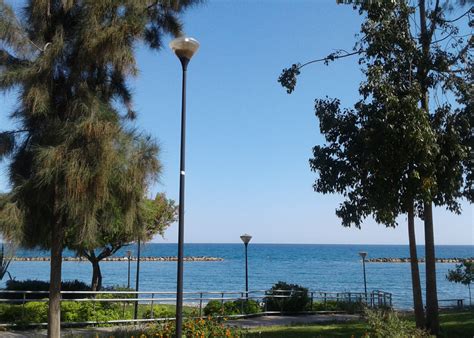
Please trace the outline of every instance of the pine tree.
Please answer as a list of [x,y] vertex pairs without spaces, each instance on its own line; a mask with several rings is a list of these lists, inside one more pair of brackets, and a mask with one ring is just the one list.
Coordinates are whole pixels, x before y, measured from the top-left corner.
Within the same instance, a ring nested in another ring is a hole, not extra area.
[[[141,42],[156,50],[161,47],[161,40],[164,34],[178,35],[182,29],[178,16],[185,9],[196,2],[192,0],[153,1],[149,0],[29,0],[18,17],[11,6],[0,0],[0,91],[5,92],[13,91],[17,94],[19,105],[10,117],[20,127],[16,130],[4,131],[0,134],[0,156],[9,160],[9,178],[12,186],[7,213],[11,221],[21,226],[21,243],[25,246],[51,249],[51,264],[48,327],[49,337],[60,337],[60,290],[62,251],[72,237],[76,243],[93,243],[102,225],[98,220],[98,214],[114,199],[124,211],[124,222],[132,227],[147,184],[158,172],[157,149],[153,141],[125,127],[126,121],[135,118],[132,102],[132,95],[127,85],[127,78],[138,75],[134,49]],[[114,174],[120,167],[126,154],[141,158],[136,166],[130,167],[127,179],[116,183]],[[140,143],[140,152],[129,153],[123,150],[123,143]]]

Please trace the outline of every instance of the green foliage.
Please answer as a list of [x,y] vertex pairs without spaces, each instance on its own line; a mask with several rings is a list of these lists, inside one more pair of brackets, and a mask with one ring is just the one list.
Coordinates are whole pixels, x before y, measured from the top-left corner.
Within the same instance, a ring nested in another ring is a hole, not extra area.
[[[183,324],[183,336],[188,337],[241,337],[243,333],[241,329],[224,325],[224,319],[219,319],[211,317],[203,319],[199,318],[195,319],[186,319]],[[166,322],[162,323],[149,325],[146,329],[139,333],[137,336],[150,337],[163,337],[170,338],[175,336],[175,327],[174,322]]]
[[[5,290],[14,291],[48,291],[50,283],[48,281],[32,280],[9,280],[6,282],[6,286]],[[61,284],[61,291],[90,291],[90,286],[81,281],[77,280],[71,281],[63,281]],[[6,299],[18,299],[23,298],[23,294],[18,294],[2,293],[0,290],[0,297]],[[89,294],[82,294],[67,294],[61,295],[65,299],[87,297],[89,297]],[[47,298],[47,294],[28,294],[28,299],[40,299]]]
[[469,302],[472,307],[471,285],[474,281],[474,261],[463,260],[462,264],[456,264],[455,269],[451,270],[448,270],[448,274],[446,275],[446,279],[451,282],[460,283],[468,287],[469,293]]
[[[122,311],[120,306],[116,304],[111,305],[110,303],[63,301],[61,304],[61,317],[63,322],[82,322],[89,321],[102,322],[121,319]],[[42,323],[47,322],[48,302],[28,302],[24,305],[0,304],[0,322],[5,323],[29,324],[36,323]]]
[[356,302],[340,301],[342,302],[334,301],[327,301],[325,302],[314,302],[312,308],[313,311],[343,311],[351,314],[358,313],[365,310],[365,304],[362,302]]
[[422,330],[415,328],[413,324],[407,320],[404,320],[399,317],[395,311],[382,311],[366,310],[365,315],[370,329],[370,333],[376,337],[391,337],[395,338],[412,337],[430,337],[430,334]]
[[297,77],[300,73],[301,64],[297,63],[299,64],[294,64],[289,68],[283,70],[278,80],[279,83],[285,88],[286,88],[288,94],[291,94],[294,90],[297,81]]
[[203,310],[204,315],[209,316],[224,316],[246,314],[253,314],[261,312],[261,309],[258,303],[254,300],[244,300],[228,301],[223,303],[218,300],[210,300],[206,305]]
[[467,286],[474,282],[474,262],[465,260],[460,264],[456,264],[455,269],[453,270],[448,270],[448,273],[446,277],[448,281],[456,283],[460,283]]
[[180,13],[199,1],[193,0],[148,3],[143,1],[128,0],[115,2],[101,0],[92,2],[56,1],[51,6],[44,2],[32,2],[17,14],[5,1],[0,1],[0,91],[5,92],[14,88],[18,98],[17,108],[11,115],[12,125],[19,125],[17,130],[0,131],[0,157],[9,159],[10,182],[12,186],[8,204],[0,209],[0,222],[5,237],[17,239],[23,246],[50,248],[53,224],[62,231],[55,230],[65,246],[75,247],[80,244],[88,248],[101,245],[97,241],[102,228],[119,227],[129,232],[140,233],[139,210],[146,209],[145,197],[148,185],[157,178],[161,168],[157,159],[158,147],[153,139],[127,127],[127,121],[135,117],[128,80],[137,74],[135,51],[137,43],[143,43],[153,49],[160,49],[163,35],[177,35],[181,32]]
[[152,316],[152,311],[148,306],[146,309],[143,313],[143,318],[149,319],[154,318],[172,318],[174,317],[176,313],[171,309],[167,307],[163,307],[162,305],[154,305],[153,308],[153,314]]
[[206,305],[203,310],[204,314],[207,316],[211,315],[212,316],[223,315],[224,313],[224,309],[223,304],[221,301],[217,300],[210,300]]
[[275,311],[290,312],[289,313],[306,311],[310,303],[310,299],[308,295],[308,289],[296,284],[290,284],[280,281],[274,285],[273,285],[271,289],[267,291],[268,297],[265,297],[264,301],[266,304],[267,311]]

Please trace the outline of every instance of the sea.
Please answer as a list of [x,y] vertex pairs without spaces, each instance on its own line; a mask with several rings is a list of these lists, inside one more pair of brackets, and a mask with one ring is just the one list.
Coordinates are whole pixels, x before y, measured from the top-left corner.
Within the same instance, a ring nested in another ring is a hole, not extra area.
[[[249,290],[266,290],[279,281],[301,285],[313,291],[330,292],[364,292],[362,261],[358,253],[365,250],[368,254],[368,258],[389,257],[394,258],[409,257],[409,249],[407,245],[342,245],[300,244],[257,244],[251,242],[248,247]],[[243,291],[245,287],[245,252],[243,244],[185,244],[185,256],[206,256],[223,258],[222,261],[184,262],[184,290],[201,292],[208,291]],[[367,290],[382,290],[393,294],[393,304],[396,309],[412,309],[411,273],[409,263],[366,263]],[[140,291],[175,291],[177,262],[143,261],[140,265]],[[468,288],[462,285],[450,283],[446,279],[446,273],[456,264],[446,263],[437,263],[437,276],[438,296],[439,300],[463,298],[468,303]],[[8,270],[14,279],[21,280],[28,279],[49,280],[49,262],[26,262],[14,261]],[[127,285],[128,271],[127,261],[101,263],[104,286]],[[91,264],[87,262],[63,262],[63,280],[79,280],[90,283],[92,271]],[[461,258],[474,257],[474,246],[452,246],[438,245],[436,249],[436,256],[440,258]],[[148,243],[141,246],[141,256],[177,256],[177,244]],[[25,257],[48,256],[48,251],[30,250],[17,250],[16,255]],[[130,245],[118,251],[115,256],[124,257],[128,249],[136,256],[137,245]],[[131,285],[135,286],[136,262],[131,262]],[[422,288],[425,283],[425,264],[420,263]],[[424,257],[424,246],[418,246],[418,257]],[[74,256],[74,253],[66,250],[64,256]],[[5,287],[6,276],[0,286]]]

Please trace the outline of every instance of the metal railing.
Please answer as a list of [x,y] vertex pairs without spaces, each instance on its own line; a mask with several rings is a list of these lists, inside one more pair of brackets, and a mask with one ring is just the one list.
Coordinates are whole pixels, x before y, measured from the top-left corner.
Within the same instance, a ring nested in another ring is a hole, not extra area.
[[[73,322],[63,322],[62,325],[73,326],[100,324],[115,324],[136,323],[156,321],[174,320],[174,316],[165,317],[155,316],[155,305],[174,305],[176,301],[175,292],[141,291],[61,291],[61,303],[74,302],[90,302],[96,312],[96,303],[121,303],[123,307],[122,319]],[[267,304],[269,299],[286,299],[298,294],[298,291],[278,290],[254,290],[247,293],[243,291],[206,291],[184,292],[184,305],[195,309],[193,317],[203,317],[205,305],[211,301],[219,301],[223,308],[226,301],[239,301],[241,314],[225,315],[230,318],[239,318],[251,315],[266,315],[283,313],[285,311],[268,311]],[[369,307],[392,307],[392,294],[376,290],[367,294],[355,292],[332,292],[308,291],[307,295],[310,300],[310,310],[316,302],[324,304],[330,302],[343,303],[361,303]],[[30,302],[48,302],[48,291],[20,291],[0,290],[0,294],[5,298],[0,298],[0,304],[21,304],[22,309],[21,314],[23,320],[25,314],[25,305]],[[140,306],[143,314],[146,310],[149,318],[125,318],[125,306]],[[258,312],[245,313],[245,303],[249,299],[257,302],[262,310]],[[30,326],[44,326],[48,323],[26,323]],[[0,326],[16,326],[16,323],[0,323]],[[74,294],[82,297],[75,298]],[[13,297],[6,297],[9,293]]]
[[440,299],[438,300],[439,306],[439,308],[457,308],[461,309],[465,307],[464,300],[465,299],[456,298],[454,299]]

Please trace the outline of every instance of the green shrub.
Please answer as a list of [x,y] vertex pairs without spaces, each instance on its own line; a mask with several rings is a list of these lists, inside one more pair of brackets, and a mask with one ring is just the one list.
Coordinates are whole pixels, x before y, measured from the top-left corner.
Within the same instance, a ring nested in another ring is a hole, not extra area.
[[0,308],[0,321],[6,323],[16,323],[20,324],[31,323],[38,323],[47,322],[48,303],[44,302],[29,302],[24,305],[19,305],[3,304]]
[[153,308],[153,317],[151,312],[151,308],[146,309],[143,313],[143,318],[147,319],[156,318],[172,318],[175,316],[175,312],[170,309],[169,308],[158,305],[154,305]]
[[25,316],[23,322],[34,323],[40,323],[47,322],[48,314],[48,303],[44,302],[29,302],[25,304]]
[[[9,280],[6,282],[6,286],[5,290],[12,291],[48,291],[50,283],[48,281],[32,280]],[[78,280],[74,280],[72,281],[63,281],[61,284],[61,291],[90,291],[90,287],[85,283]],[[22,299],[24,295],[20,294],[0,293],[0,298],[7,299]],[[89,294],[64,294],[62,299],[80,298],[84,298],[90,296]],[[40,299],[47,298],[47,294],[28,294],[28,299]]]
[[[183,324],[183,336],[188,337],[243,337],[243,330],[233,327],[224,326],[223,320],[210,317],[204,319],[186,319]],[[143,335],[155,337],[175,337],[175,322],[165,322],[161,323],[148,325],[143,332],[136,332],[136,336],[139,337]]]
[[[105,303],[63,301],[61,304],[61,317],[63,322],[76,322],[93,321],[104,322],[104,321],[121,319],[122,310],[118,307],[113,307]],[[22,324],[47,322],[48,302],[27,302],[24,306],[20,304],[2,304],[0,307],[0,322],[7,323],[13,323]]]
[[264,302],[265,300],[267,311],[277,311],[288,312],[292,313],[299,312],[307,310],[307,309],[310,304],[310,299],[308,295],[308,289],[303,287],[296,284],[288,284],[284,282],[280,281],[274,285],[271,289],[267,291],[267,295],[280,296],[288,296],[284,298],[272,297],[265,297]]
[[257,313],[261,312],[261,309],[257,302],[253,300],[243,300],[229,301],[222,304],[222,302],[218,300],[212,300],[208,302],[203,311],[205,316],[225,316],[245,314],[250,314]]
[[365,314],[370,330],[371,334],[376,337],[391,337],[395,338],[410,337],[430,337],[430,335],[425,331],[416,328],[413,323],[402,319],[392,310],[372,310],[366,309]]
[[355,313],[363,311],[366,305],[362,302],[332,301],[321,302],[317,302],[313,303],[312,310],[315,311],[344,311],[348,313]]
[[22,307],[18,305],[2,304],[0,306],[0,321],[4,323],[13,323],[18,321],[21,320],[24,311]]
[[223,315],[224,313],[224,308],[221,301],[215,300],[210,300],[205,306],[203,311],[206,316],[212,316]]
[[253,314],[261,312],[262,310],[260,306],[257,301],[253,300],[238,300],[234,302],[239,310],[239,314],[240,312],[241,314],[243,309],[243,314]]

